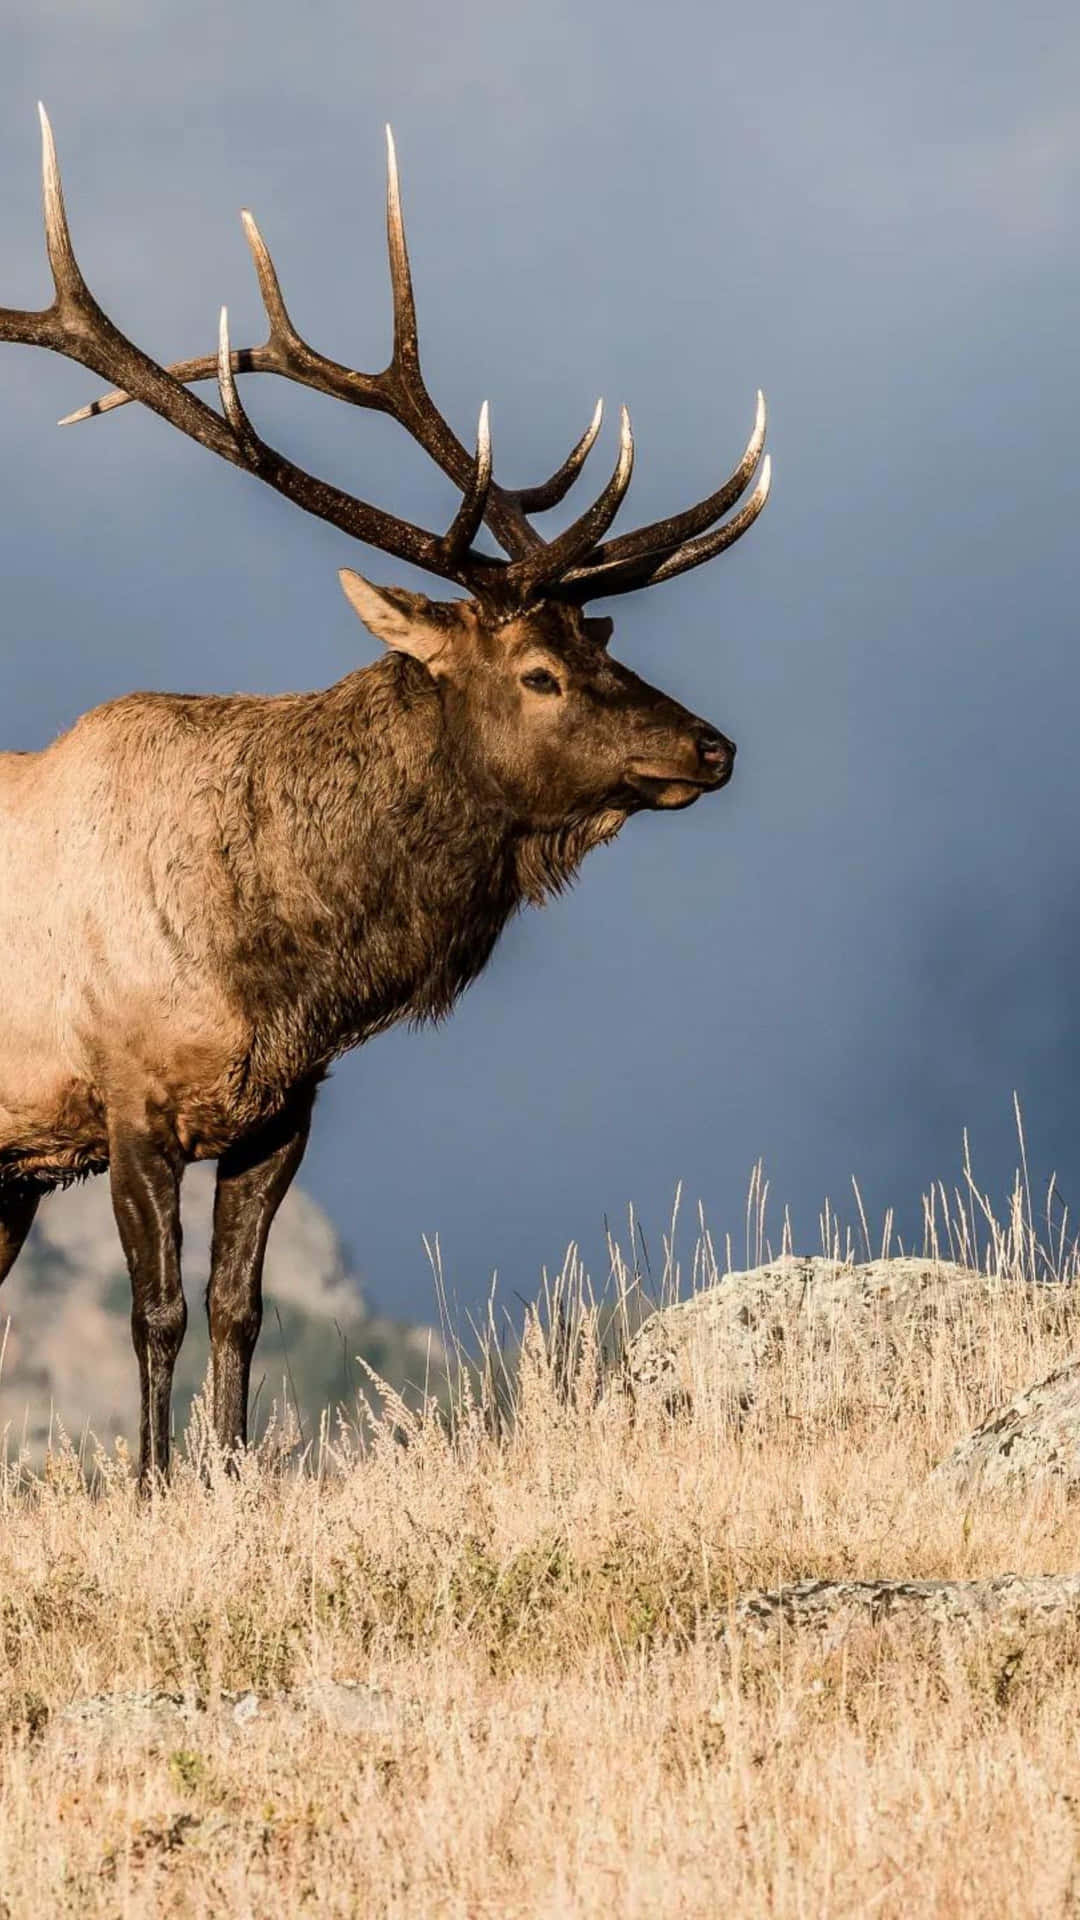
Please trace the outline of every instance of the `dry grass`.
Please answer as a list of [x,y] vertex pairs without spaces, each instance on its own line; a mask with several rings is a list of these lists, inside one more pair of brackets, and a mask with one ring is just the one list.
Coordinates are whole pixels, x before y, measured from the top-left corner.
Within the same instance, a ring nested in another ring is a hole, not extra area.
[[[635,1417],[620,1395],[597,1396],[597,1323],[585,1306],[569,1344],[531,1330],[504,1430],[463,1394],[452,1431],[435,1409],[416,1418],[393,1410],[362,1441],[344,1434],[305,1465],[275,1463],[268,1449],[229,1479],[196,1443],[169,1496],[140,1509],[123,1459],[99,1461],[92,1491],[62,1447],[35,1483],[11,1467],[0,1488],[0,1915],[523,1915],[1053,1915],[1080,1912],[1080,1639],[1068,1632],[1035,1644],[1018,1664],[999,1649],[871,1637],[840,1654],[790,1642],[777,1653],[725,1644],[725,1609],[737,1590],[815,1575],[961,1576],[1080,1568],[1080,1508],[1052,1496],[961,1511],[925,1485],[926,1470],[989,1402],[1067,1358],[1067,1335],[1032,1327],[1018,1288],[988,1324],[984,1403],[950,1369],[950,1352],[929,1348],[884,1403],[870,1380],[828,1378],[809,1356],[783,1354],[750,1419]],[[73,1737],[60,1717],[67,1703],[98,1693],[164,1686],[214,1702],[223,1688],[271,1693],[325,1675],[378,1687],[384,1714],[368,1732],[259,1718],[241,1735],[221,1715],[183,1739]],[[1041,1259],[1022,1193],[1006,1232],[982,1232],[992,1265],[1027,1274]]]

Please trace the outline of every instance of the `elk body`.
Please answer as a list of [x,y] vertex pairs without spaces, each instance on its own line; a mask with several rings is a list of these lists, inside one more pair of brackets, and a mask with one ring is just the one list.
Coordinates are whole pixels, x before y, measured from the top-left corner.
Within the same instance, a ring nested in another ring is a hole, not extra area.
[[[465,596],[441,602],[342,572],[347,599],[389,653],[326,691],[275,698],[132,695],[91,712],[40,754],[0,754],[0,1280],[17,1257],[44,1192],[106,1169],[133,1288],[132,1326],[141,1382],[140,1479],[167,1468],[172,1374],[187,1318],[181,1279],[179,1192],[184,1165],[200,1157],[218,1160],[209,1307],[215,1429],[226,1448],[246,1442],[249,1370],[261,1319],[261,1266],[271,1222],[304,1153],[316,1089],[331,1059],[397,1020],[442,1016],[484,965],[510,915],[560,889],[587,853],[642,808],[682,808],[731,777],[733,744],[609,656],[610,620],[586,617],[587,601],[663,580],[724,550],[752,523],[768,495],[763,403],[738,469],[709,499],[667,521],[605,541],[630,477],[634,447],[624,411],[617,468],[599,498],[565,531],[545,543],[527,516],[558,504],[579,472],[599,430],[599,415],[549,482],[513,493],[493,482],[486,407],[471,456],[436,409],[423,383],[392,143],[387,204],[395,351],[383,374],[363,375],[316,354],[292,327],[266,247],[249,215],[244,218],[271,327],[264,347],[233,351],[223,313],[218,354],[164,369],[125,340],[94,302],[73,255],[50,131],[43,113],[46,232],[56,298],[41,314],[0,309],[0,338],[45,346],[85,364],[117,389],[72,420],[138,400],[214,451],[350,534],[457,584]],[[268,371],[398,418],[463,491],[449,532],[432,535],[307,475],[258,438],[238,397],[236,374]],[[205,406],[188,385],[216,375],[224,412]],[[507,556],[496,560],[473,545],[485,521]]]

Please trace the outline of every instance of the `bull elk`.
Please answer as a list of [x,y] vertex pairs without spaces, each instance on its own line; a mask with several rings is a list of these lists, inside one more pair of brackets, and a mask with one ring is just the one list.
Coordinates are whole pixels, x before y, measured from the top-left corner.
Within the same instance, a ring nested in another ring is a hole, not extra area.
[[[62,425],[138,401],[187,435],[356,539],[457,585],[465,596],[440,602],[342,570],[346,599],[388,653],[327,690],[279,697],[131,695],[95,709],[42,752],[0,754],[0,1280],[12,1268],[43,1193],[106,1168],[133,1290],[132,1328],[141,1382],[140,1483],[168,1470],[171,1378],[185,1328],[179,1196],[184,1165],[204,1157],[218,1160],[209,1309],[214,1427],[224,1448],[246,1444],[249,1373],[261,1319],[261,1270],[270,1224],[303,1156],[317,1086],[334,1057],[397,1021],[442,1017],[484,966],[511,914],[561,889],[586,855],[640,809],[683,808],[729,781],[735,749],[727,738],[610,657],[611,619],[585,616],[588,602],[668,580],[731,547],[761,512],[770,486],[762,396],[750,441],[732,476],[700,503],[661,522],[606,538],[631,478],[634,444],[624,409],[616,465],[601,493],[565,530],[544,541],[529,518],[561,503],[599,434],[601,410],[553,476],[512,491],[494,481],[487,405],[469,453],[434,404],[423,381],[393,142],[389,137],[387,210],[394,349],[385,371],[365,374],[318,354],[295,330],[264,240],[248,212],[242,217],[269,322],[265,344],[234,350],[223,311],[217,353],[164,368],[130,342],[99,307],[75,260],[50,125],[42,109],[45,232],[56,296],[44,311],[0,310],[0,339],[48,348],[86,366],[114,389]],[[428,532],[306,473],[259,437],[238,394],[237,375],[271,373],[398,421],[460,489],[461,501],[446,532]],[[216,377],[221,414],[189,389]],[[503,552],[497,559],[474,544],[485,523]]]

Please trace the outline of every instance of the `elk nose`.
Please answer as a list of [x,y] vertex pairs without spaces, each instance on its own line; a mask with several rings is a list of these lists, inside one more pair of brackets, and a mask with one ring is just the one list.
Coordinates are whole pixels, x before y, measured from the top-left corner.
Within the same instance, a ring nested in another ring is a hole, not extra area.
[[735,758],[736,750],[735,744],[716,730],[710,727],[703,728],[699,736],[698,745],[699,756],[703,766],[716,773],[730,773]]

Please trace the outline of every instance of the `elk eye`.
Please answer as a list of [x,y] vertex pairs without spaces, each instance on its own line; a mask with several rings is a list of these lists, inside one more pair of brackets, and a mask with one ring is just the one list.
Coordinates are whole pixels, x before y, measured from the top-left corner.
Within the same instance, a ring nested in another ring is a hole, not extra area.
[[562,690],[559,682],[555,675],[546,669],[538,668],[524,673],[521,677],[522,685],[538,693],[557,696]]

